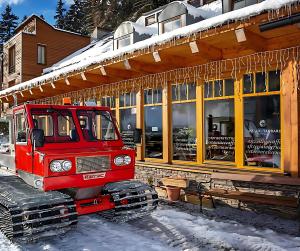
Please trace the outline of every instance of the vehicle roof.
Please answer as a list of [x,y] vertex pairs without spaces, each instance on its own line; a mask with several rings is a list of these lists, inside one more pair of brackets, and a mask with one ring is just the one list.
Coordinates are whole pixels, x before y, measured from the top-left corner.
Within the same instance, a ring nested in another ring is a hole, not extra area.
[[104,110],[109,111],[110,109],[109,107],[99,106],[84,106],[66,105],[58,105],[40,104],[26,104],[17,107],[13,109],[15,110],[19,110],[23,108],[23,107],[29,109],[39,108],[42,109],[52,108],[57,109],[62,109],[79,110]]

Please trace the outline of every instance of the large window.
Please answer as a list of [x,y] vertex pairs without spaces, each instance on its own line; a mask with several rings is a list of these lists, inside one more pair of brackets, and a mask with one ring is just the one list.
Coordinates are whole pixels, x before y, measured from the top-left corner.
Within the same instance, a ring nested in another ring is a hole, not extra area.
[[119,99],[120,111],[120,128],[122,139],[125,145],[131,148],[135,149],[134,136],[134,131],[136,127],[136,93],[134,92],[129,92],[131,93],[127,93],[120,95]]
[[163,142],[162,119],[162,89],[148,89],[144,91],[144,100],[145,104],[144,111],[145,120],[144,118],[145,126],[145,154],[146,158],[154,158],[163,159]]
[[9,48],[9,74],[15,73],[16,61],[16,54],[15,45],[13,45],[13,46]]
[[40,43],[37,47],[38,53],[37,52],[38,56],[37,61],[38,64],[42,64],[42,65],[46,64],[46,46],[44,45],[40,45]]
[[[264,73],[248,74],[244,76],[243,85],[244,83],[244,97],[243,101],[244,111],[244,145],[245,165],[250,166],[276,168],[280,168],[281,154],[281,141],[280,108],[280,71],[270,71],[272,72]],[[256,92],[261,95],[257,97]]]
[[196,84],[192,83],[188,84],[172,85],[172,108],[173,144],[173,160],[192,161],[196,161],[196,101]]
[[235,162],[235,126],[234,103],[234,79],[227,79],[225,80],[218,80],[204,83],[204,116],[205,160],[224,161],[228,161]]

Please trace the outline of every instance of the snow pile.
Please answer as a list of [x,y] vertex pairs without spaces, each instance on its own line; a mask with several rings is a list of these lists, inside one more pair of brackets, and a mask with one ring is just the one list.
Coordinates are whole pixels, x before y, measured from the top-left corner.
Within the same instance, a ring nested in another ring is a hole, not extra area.
[[222,13],[222,0],[219,0],[212,2],[208,4],[202,6],[197,9],[200,10],[201,14],[202,17],[206,19],[209,18],[223,14]]
[[136,32],[141,35],[144,34],[153,35],[157,35],[158,33],[158,27],[152,27],[148,26],[146,27],[138,23],[134,23],[133,21],[133,27]]
[[103,49],[101,46],[89,50],[89,53],[82,55],[82,54],[77,58],[73,60],[64,68],[57,69],[57,70],[39,77],[1,91],[0,96],[4,96],[10,93],[23,90],[34,87],[47,82],[61,78],[73,72],[83,70],[90,66],[103,63],[106,61],[136,52],[137,50],[148,49],[152,46],[163,44],[177,38],[187,37],[199,32],[223,25],[229,22],[239,20],[244,20],[250,17],[258,15],[261,13],[268,11],[276,10],[283,7],[288,8],[293,4],[299,3],[299,0],[264,0],[266,1],[237,10],[207,19],[191,25],[177,29],[173,31],[158,36],[154,36],[150,38],[122,48],[110,52],[111,45],[105,44]]

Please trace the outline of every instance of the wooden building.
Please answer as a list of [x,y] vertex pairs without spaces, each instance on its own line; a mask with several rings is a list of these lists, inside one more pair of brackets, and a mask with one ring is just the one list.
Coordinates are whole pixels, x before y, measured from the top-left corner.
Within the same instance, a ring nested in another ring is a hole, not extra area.
[[[63,97],[71,97],[74,102],[82,103],[92,100],[98,104],[111,107],[122,132],[126,137],[126,141],[131,147],[130,132],[135,127],[143,129],[143,143],[135,146],[137,153],[137,177],[144,180],[153,180],[156,184],[165,176],[180,176],[200,183],[214,177],[219,181],[213,184],[217,188],[250,192],[271,195],[286,194],[297,197],[300,190],[299,143],[299,92],[300,28],[299,24],[300,2],[295,0],[285,0],[275,3],[271,0],[267,0],[224,14],[224,2],[216,12],[216,7],[203,6],[197,9],[185,3],[178,1],[166,7],[172,10],[168,14],[163,10],[155,11],[143,16],[133,25],[129,23],[117,30],[117,36],[108,37],[55,66],[47,74],[10,89],[0,92],[2,103],[14,103],[13,94],[19,102],[30,101],[38,103],[61,103]],[[142,41],[135,41],[136,33],[153,35]],[[219,0],[209,5],[221,4]],[[218,178],[215,174],[224,174]],[[156,28],[156,35],[152,28]]]
[[82,35],[58,29],[54,27],[38,16],[33,15],[28,18],[16,28],[15,35],[7,42],[3,45],[3,64],[2,68],[3,76],[3,80],[2,89],[5,89],[39,76],[43,73],[43,69],[53,65],[55,63],[66,57],[75,51],[89,44],[90,38]]

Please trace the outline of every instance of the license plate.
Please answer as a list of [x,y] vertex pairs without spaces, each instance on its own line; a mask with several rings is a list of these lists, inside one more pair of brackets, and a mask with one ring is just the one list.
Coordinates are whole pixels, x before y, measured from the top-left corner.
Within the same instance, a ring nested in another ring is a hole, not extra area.
[[106,174],[106,172],[101,172],[103,173],[99,173],[87,174],[83,175],[83,179],[85,180],[89,180],[98,179],[105,178]]

